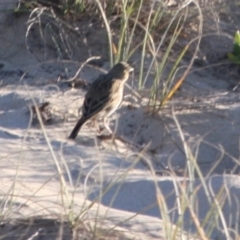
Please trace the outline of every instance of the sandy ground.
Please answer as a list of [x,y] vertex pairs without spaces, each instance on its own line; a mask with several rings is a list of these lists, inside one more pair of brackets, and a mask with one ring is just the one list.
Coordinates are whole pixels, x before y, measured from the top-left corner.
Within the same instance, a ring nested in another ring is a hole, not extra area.
[[[59,218],[67,210],[63,208],[62,189],[55,159],[58,163],[68,187],[73,195],[68,195],[75,200],[73,209],[76,214],[81,212],[95,200],[97,201],[82,219],[87,222],[96,217],[107,226],[117,225],[121,231],[136,239],[164,239],[164,226],[156,199],[156,184],[161,191],[169,210],[169,216],[173,224],[178,220],[179,214],[176,209],[177,200],[176,183],[186,186],[192,184],[197,191],[195,202],[199,210],[196,214],[203,220],[221,189],[227,196],[222,203],[222,219],[218,220],[219,228],[214,228],[210,239],[227,239],[223,231],[224,223],[227,228],[232,229],[232,236],[240,229],[239,214],[240,195],[239,160],[240,105],[239,98],[239,91],[232,91],[239,81],[240,75],[235,68],[227,75],[224,69],[207,69],[190,73],[181,89],[158,116],[150,116],[145,113],[144,108],[145,99],[134,98],[128,89],[122,106],[113,117],[111,127],[116,131],[116,136],[126,140],[99,140],[94,130],[85,125],[74,142],[66,139],[77,119],[79,108],[83,100],[85,89],[70,89],[65,80],[75,75],[80,62],[58,61],[54,51],[48,50],[48,57],[44,53],[43,47],[32,34],[27,43],[35,51],[32,55],[26,48],[26,16],[16,17],[10,14],[1,18],[0,74],[1,78],[0,103],[0,170],[1,186],[0,190],[2,225],[0,236],[12,231],[11,225],[7,224],[9,219],[18,217],[47,216]],[[195,178],[194,183],[189,183],[189,177],[185,175],[187,162],[177,122],[183,131],[186,144],[190,147],[206,180],[209,197],[204,190],[197,172],[193,173]],[[49,101],[52,121],[41,128],[40,124],[32,124],[28,106],[32,106],[34,101],[39,104]],[[100,72],[96,69],[88,65],[81,71],[80,78],[92,82]],[[183,229],[187,232],[195,233],[196,229],[188,211],[184,215]],[[77,51],[81,56],[78,61],[86,60],[87,52],[84,47]],[[135,86],[136,76],[132,76],[128,84]],[[102,69],[108,70],[109,65],[108,61],[103,61]],[[110,190],[103,194],[102,189],[112,183]],[[96,55],[103,53],[96,47]],[[33,236],[36,232],[29,232],[27,236]],[[97,43],[91,40],[92,47]],[[177,175],[171,175],[169,169]],[[152,172],[149,167],[149,163],[153,168]]]

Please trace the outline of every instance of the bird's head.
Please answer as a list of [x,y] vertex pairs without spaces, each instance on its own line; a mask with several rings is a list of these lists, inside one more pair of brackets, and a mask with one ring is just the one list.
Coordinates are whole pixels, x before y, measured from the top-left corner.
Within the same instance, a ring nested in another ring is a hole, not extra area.
[[116,64],[112,67],[108,73],[111,77],[123,80],[123,81],[127,81],[127,80],[129,77],[130,72],[132,72],[134,70],[128,63],[124,62],[120,62]]

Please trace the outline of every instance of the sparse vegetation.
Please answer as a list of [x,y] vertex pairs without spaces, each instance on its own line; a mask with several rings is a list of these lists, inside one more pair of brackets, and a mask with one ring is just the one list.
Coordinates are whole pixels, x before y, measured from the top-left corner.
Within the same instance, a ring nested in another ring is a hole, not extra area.
[[240,64],[240,33],[238,30],[235,34],[233,47],[233,51],[230,53],[228,53],[228,57],[231,61],[235,63]]
[[[198,11],[200,18],[198,30],[196,33],[192,32],[192,38],[202,35],[202,15],[200,7],[194,3],[196,7],[191,7],[191,11],[188,10],[188,4],[184,4],[177,8],[169,9],[165,3],[146,1],[116,1],[116,2],[96,0],[97,1],[84,1],[64,1],[61,8],[66,19],[80,19],[83,15],[90,16],[92,20],[96,19],[101,22],[105,26],[108,38],[108,46],[109,58],[111,65],[122,60],[127,61],[130,59],[135,62],[134,66],[139,70],[137,87],[140,89],[146,88],[146,83],[150,78],[151,84],[149,95],[149,111],[154,112],[158,112],[165,103],[174,84],[174,78],[181,60],[186,52],[187,48],[177,49],[178,54],[174,53],[177,48],[175,46],[178,41],[179,36],[185,31],[184,26],[190,17]],[[55,2],[51,8],[41,8],[33,9],[29,19],[29,31],[34,25],[44,21],[44,17],[47,17],[49,23],[45,26],[41,25],[43,42],[48,34],[53,42],[60,58],[66,55],[69,57],[72,50],[68,38],[66,27],[78,35],[78,33],[67,23],[63,23],[62,20],[54,11],[56,4]],[[140,60],[134,61],[134,55],[141,53]],[[196,58],[197,47],[194,55],[193,53],[192,59]],[[193,62],[192,60],[186,72],[188,72]],[[150,66],[146,69],[146,65],[150,60]],[[195,40],[200,42],[200,37]]]
[[[111,65],[120,61],[129,61],[135,66],[137,82],[134,87],[139,91],[146,90],[148,99],[147,111],[153,114],[158,114],[180,87],[191,70],[198,53],[203,32],[204,10],[197,0],[187,1],[171,8],[167,5],[167,1],[135,0],[119,0],[115,1],[101,0],[69,0],[33,1],[23,0],[15,12],[29,12],[29,18],[27,24],[26,45],[30,53],[35,54],[28,42],[34,28],[36,27],[38,36],[44,50],[44,61],[48,60],[48,54],[49,48],[53,51],[59,61],[72,60],[76,46],[75,40],[80,38],[87,47],[85,36],[72,22],[81,20],[87,28],[95,24],[95,28],[103,29],[108,42],[107,57]],[[147,146],[137,153],[131,166],[104,187],[103,183],[102,160],[99,156],[99,164],[90,169],[84,184],[85,189],[92,172],[98,168],[100,193],[90,204],[85,198],[82,206],[77,205],[75,196],[78,187],[81,183],[81,173],[77,176],[77,181],[73,183],[68,165],[63,153],[57,155],[47,135],[41,115],[36,107],[36,113],[40,122],[42,134],[46,142],[47,148],[50,152],[57,174],[51,178],[58,177],[59,183],[59,204],[63,216],[57,216],[57,221],[43,218],[26,220],[28,216],[24,216],[22,222],[17,222],[20,233],[16,231],[15,239],[26,237],[32,239],[50,224],[54,232],[53,239],[135,239],[118,230],[118,226],[106,227],[103,219],[98,219],[99,201],[106,193],[120,182],[115,195],[116,196],[131,170],[140,160],[145,163],[152,174],[156,192],[156,202],[152,204],[159,207],[163,221],[164,239],[174,240],[183,239],[197,239],[206,240],[210,239],[214,229],[222,227],[221,231],[227,240],[233,239],[233,233],[227,227],[227,219],[223,218],[222,208],[230,197],[229,192],[222,185],[217,193],[213,192],[208,180],[212,169],[207,176],[203,176],[202,172],[197,163],[197,154],[195,154],[185,138],[183,130],[173,110],[173,118],[183,146],[183,154],[187,160],[186,172],[182,175],[184,179],[181,183],[174,180],[178,177],[172,167],[169,171],[169,175],[173,179],[177,205],[175,207],[177,214],[175,225],[169,215],[173,210],[168,208],[167,199],[159,185],[153,165],[145,156]],[[13,207],[16,203],[15,197],[21,198],[17,191],[18,177],[18,167],[21,163],[20,159],[16,166],[16,176],[9,190],[1,197],[0,216],[4,224],[8,224],[12,213],[16,211]],[[198,218],[198,200],[199,189],[203,189],[209,205],[208,214],[201,219]],[[240,64],[240,35],[239,31],[235,33],[233,52],[228,54],[228,58],[235,63]],[[48,181],[19,204],[19,209],[29,202],[36,201],[37,194]],[[187,234],[184,221],[184,217],[187,212],[189,219],[196,230],[195,234]],[[89,219],[87,215],[96,205],[96,219]],[[0,234],[0,239],[11,239],[13,230],[9,236],[9,233]],[[220,155],[225,154],[220,145],[218,149]],[[39,222],[44,223],[44,227],[35,227]],[[200,183],[196,186],[194,182],[198,176]],[[38,105],[33,98],[34,106]],[[48,215],[52,218],[50,209]],[[93,56],[86,56],[86,63],[88,58]],[[134,216],[141,215],[141,211]],[[233,229],[238,232],[237,226]],[[189,26],[192,21],[193,26]],[[127,222],[130,218],[122,222]],[[13,226],[11,230],[17,228]],[[34,226],[34,231],[30,228]],[[65,236],[64,231],[68,231]]]

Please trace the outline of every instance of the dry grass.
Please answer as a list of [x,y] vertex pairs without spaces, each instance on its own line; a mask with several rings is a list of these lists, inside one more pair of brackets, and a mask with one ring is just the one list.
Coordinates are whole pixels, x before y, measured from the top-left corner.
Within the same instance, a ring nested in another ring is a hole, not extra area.
[[[43,1],[22,1],[22,6],[32,11],[29,19],[26,40],[28,40],[32,27],[37,24],[39,28],[39,34],[44,42],[46,49],[48,44],[44,35],[46,31],[53,40],[52,45],[60,58],[71,58],[72,44],[68,37],[75,34],[79,37],[78,32],[71,26],[70,21],[90,18],[89,25],[101,20],[96,24],[96,28],[105,27],[109,42],[110,62],[131,59],[136,52],[142,51],[141,59],[134,63],[137,69],[139,65],[139,77],[138,88],[145,88],[149,75],[153,76],[149,97],[149,109],[156,113],[161,110],[161,106],[165,104],[174,94],[181,85],[187,75],[190,71],[197,54],[204,29],[203,25],[206,6],[200,6],[192,0],[192,5],[170,8],[159,5],[151,5],[152,1],[127,1],[125,6],[120,0],[115,2],[106,0],[98,1],[51,1],[47,3]],[[70,216],[75,209],[70,207],[71,197],[68,192],[68,186],[63,177],[62,170],[46,134],[45,139],[52,154],[60,179],[60,183],[62,190],[62,204],[67,213],[66,220],[62,221],[42,218],[35,218],[3,221],[0,230],[0,239],[33,239],[37,236],[45,239],[128,239],[122,232],[104,230],[96,225],[93,227],[87,224],[82,223],[80,218],[76,220]],[[186,143],[183,132],[175,116],[174,121],[178,127],[188,164],[187,175],[190,180],[187,188],[180,184],[175,188],[179,195],[179,201],[178,210],[180,214],[178,225],[180,231],[183,225],[181,217],[187,208],[190,212],[191,218],[197,229],[199,239],[207,239],[211,232],[204,232],[204,221],[200,221],[196,216],[193,199],[195,193],[192,184],[195,178],[194,172],[198,173],[207,195],[206,183],[200,169],[197,165],[190,148]],[[169,227],[171,222],[168,216],[169,210],[155,179],[158,205],[163,215],[167,239],[177,239],[177,228],[175,232]],[[179,86],[176,87],[176,75],[179,69],[179,65],[185,53],[191,56],[185,71],[181,76]],[[217,195],[210,211],[213,216],[222,216],[220,201]],[[206,2],[212,6],[209,12],[218,13],[215,3]],[[150,53],[150,65],[144,70],[144,65]],[[45,133],[44,126],[41,122],[43,136]],[[156,177],[150,163],[149,165],[154,177]],[[226,226],[223,231],[229,236]],[[164,74],[170,68],[169,74]],[[41,116],[37,111],[39,120]],[[28,49],[31,50],[27,42]]]

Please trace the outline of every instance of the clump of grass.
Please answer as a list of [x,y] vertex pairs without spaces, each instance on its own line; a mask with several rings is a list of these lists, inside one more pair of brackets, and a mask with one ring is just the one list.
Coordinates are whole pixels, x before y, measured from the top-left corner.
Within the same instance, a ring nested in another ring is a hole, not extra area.
[[[138,83],[138,89],[146,88],[146,86],[152,72],[153,72],[153,78],[150,89],[149,100],[149,110],[152,112],[158,112],[161,108],[170,98],[169,94],[173,95],[177,89],[173,87],[176,73],[179,65],[188,48],[184,48],[177,57],[175,53],[175,60],[171,59],[171,52],[175,51],[175,45],[179,37],[183,30],[188,17],[188,6],[190,3],[183,4],[178,8],[172,11],[170,11],[164,3],[159,3],[155,1],[122,1],[121,10],[120,14],[115,16],[115,21],[120,18],[117,47],[115,44],[112,35],[116,28],[112,27],[114,21],[110,21],[106,13],[103,9],[101,1],[99,0],[97,2],[103,18],[107,30],[109,42],[109,57],[111,63],[122,60],[126,61],[132,57],[135,53],[140,52],[140,61],[135,65],[138,70],[139,68]],[[191,2],[195,4],[199,12],[200,18],[199,29],[198,34],[201,35],[202,31],[202,21],[201,10],[198,4],[194,2]],[[147,71],[145,71],[145,64],[149,54],[151,61]],[[199,46],[200,38],[197,38],[198,43],[192,59],[194,58]],[[192,60],[187,69],[188,72],[193,62]],[[167,70],[169,72],[167,76],[166,75]],[[178,85],[180,86],[182,82]],[[186,75],[185,73],[184,80]]]
[[234,40],[233,49],[231,53],[228,53],[228,56],[229,60],[230,60],[235,63],[240,64],[240,31],[238,31],[235,33]]
[[[57,5],[62,12],[64,17],[68,19],[79,19],[84,15],[91,21],[97,20],[103,23],[107,32],[108,40],[109,61],[111,66],[115,63],[121,61],[135,60],[135,69],[139,69],[137,88],[141,90],[146,88],[150,81],[149,102],[148,107],[151,112],[158,112],[170,97],[168,93],[175,94],[174,87],[175,78],[179,65],[187,50],[187,47],[179,51],[176,46],[178,39],[184,30],[185,25],[193,7],[189,7],[190,2],[184,3],[177,8],[169,9],[164,2],[153,1],[149,0],[145,1],[141,0],[110,1],[102,0],[91,1],[83,0],[81,1],[67,0],[61,2],[61,6]],[[51,8],[48,3],[47,7],[33,9],[31,16],[30,14],[28,33],[34,24],[39,24],[39,28],[46,28],[39,31],[45,43],[46,41],[45,33],[49,32],[50,38],[56,48],[60,59],[65,55],[71,58],[71,44],[68,38],[68,31],[63,28],[67,28],[77,32],[54,12],[54,3]],[[202,20],[200,7],[193,1],[200,17],[198,34],[201,35],[201,22]],[[46,15],[49,23],[44,26],[41,22]],[[140,59],[134,60],[134,55],[140,54]],[[198,50],[198,44],[195,49]]]

